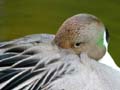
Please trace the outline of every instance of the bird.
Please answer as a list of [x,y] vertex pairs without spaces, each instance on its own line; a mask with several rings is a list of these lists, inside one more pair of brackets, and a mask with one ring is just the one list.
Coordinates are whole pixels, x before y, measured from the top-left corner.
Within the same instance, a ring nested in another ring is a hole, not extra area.
[[106,59],[103,57],[109,55],[107,49],[108,37],[108,33],[104,25],[101,20],[99,20],[96,16],[89,14],[79,14],[71,17],[64,21],[62,25],[60,27],[56,35],[48,34],[43,34],[29,35],[22,38],[16,39],[11,41],[1,42],[0,45],[0,90],[120,90],[120,81],[119,76],[120,78],[120,72],[115,69],[112,67],[104,64],[99,60]]
[[[118,71],[120,71],[120,69],[114,61],[112,57],[111,56],[108,51],[109,37],[109,33],[107,27],[106,29],[106,33],[104,33],[104,44],[106,48],[106,52],[104,56],[99,60],[99,62],[107,65],[117,70]],[[105,40],[105,38],[106,38],[106,39]]]

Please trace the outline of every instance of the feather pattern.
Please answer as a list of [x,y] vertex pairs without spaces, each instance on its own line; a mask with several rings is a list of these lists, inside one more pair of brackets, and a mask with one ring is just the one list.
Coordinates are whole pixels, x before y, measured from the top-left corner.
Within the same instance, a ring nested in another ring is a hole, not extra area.
[[117,78],[120,77],[120,73],[119,73],[111,68],[99,63],[92,59],[88,58],[86,54],[81,54],[81,56],[75,55],[74,53],[70,53],[68,50],[64,50],[60,49],[55,45],[51,43],[54,38],[54,35],[40,34],[39,35],[27,36],[26,37],[7,42],[4,42],[0,44],[0,90],[120,90],[119,83],[120,85],[120,80]]

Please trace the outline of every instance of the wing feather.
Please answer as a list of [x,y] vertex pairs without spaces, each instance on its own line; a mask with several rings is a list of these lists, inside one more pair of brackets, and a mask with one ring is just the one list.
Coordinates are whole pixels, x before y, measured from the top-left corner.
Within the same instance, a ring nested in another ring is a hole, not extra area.
[[[63,63],[60,64],[60,68],[59,68],[58,64],[56,64],[57,62],[60,63],[59,60],[61,58],[58,52],[57,53],[52,50],[51,48],[47,50],[48,46],[47,43],[52,43],[50,42],[54,39],[54,35],[42,34],[38,34],[40,35],[35,35],[27,36],[23,38],[17,39],[12,41],[0,43],[0,89],[3,90],[12,90],[10,89],[17,90],[24,90],[22,89],[31,90],[39,90],[47,84],[49,83],[57,77],[58,68],[59,69],[63,69],[61,67]],[[45,53],[44,50],[44,49],[46,49]],[[51,47],[53,47],[53,46],[49,46]],[[44,46],[45,45],[47,46]]]

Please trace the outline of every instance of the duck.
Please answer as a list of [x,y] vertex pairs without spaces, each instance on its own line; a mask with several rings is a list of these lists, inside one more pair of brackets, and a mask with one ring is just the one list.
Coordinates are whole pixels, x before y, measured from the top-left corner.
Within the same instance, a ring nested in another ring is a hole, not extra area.
[[[110,55],[107,50],[108,36],[108,32],[107,32],[105,27],[101,20],[99,20],[96,16],[89,14],[80,14],[72,16],[63,22],[55,36],[51,34],[41,34],[25,36],[25,37],[17,39],[11,41],[1,42],[0,45],[0,90],[120,90],[120,81],[119,76],[120,78],[120,72],[113,67],[108,64],[101,62],[104,60],[109,56],[111,59]],[[116,65],[113,60],[114,65]],[[108,58],[107,61],[109,62]]]
[[[120,71],[120,69],[114,61],[112,57],[111,56],[108,51],[109,35],[108,29],[104,26],[105,25],[101,23],[101,21],[96,18],[97,17],[91,16],[94,17],[95,20],[94,21],[96,20],[97,24],[96,22],[96,26],[94,26],[95,24],[92,26],[92,25],[90,26],[88,25],[90,21],[86,22],[87,21],[83,22],[83,21],[78,19],[78,21],[76,20],[70,20],[72,19],[65,21],[67,22],[63,23],[63,27],[60,28],[60,32],[59,33],[63,31],[64,33],[64,29],[67,29],[70,34],[68,35],[71,35],[71,36],[67,36],[70,37],[71,37],[74,38],[75,35],[77,37],[77,34],[76,33],[78,33],[78,35],[80,35],[80,36],[78,36],[78,38],[86,37],[88,40],[89,41],[93,41],[95,39],[96,42],[93,43],[96,43],[101,47],[100,50],[95,50],[100,48],[97,45],[97,48],[94,44],[93,46],[87,46],[91,44],[89,42],[88,45],[85,46],[83,43],[84,43],[84,39],[83,42],[78,40],[79,39],[76,39],[78,43],[75,44],[79,44],[83,45],[83,48],[82,47],[80,48],[81,50],[84,48],[83,52],[86,48],[87,49],[87,52],[89,55],[89,56],[100,62],[109,66],[119,71]],[[82,36],[79,33],[89,34],[90,35]],[[79,32],[76,31],[80,29],[81,27],[81,31],[77,31]],[[95,30],[99,30],[97,32],[93,31]],[[88,27],[88,29],[89,27],[88,32],[86,28]],[[59,37],[61,35],[55,35]],[[66,35],[64,36],[62,36],[64,39]],[[76,53],[78,49],[79,51],[78,47],[77,50],[75,50]],[[73,27],[73,32],[70,29],[72,29]],[[90,51],[88,51],[89,50],[88,48],[90,47]],[[89,17],[86,19],[89,20]],[[81,17],[83,20],[82,16],[81,14]],[[77,16],[75,16],[76,18],[77,20]],[[99,59],[98,57],[97,55],[99,55]],[[83,17],[86,16],[84,15],[83,15]],[[82,25],[79,27],[80,24]],[[78,22],[79,22],[79,24],[77,24]],[[69,26],[70,24],[71,26],[71,27]],[[86,31],[83,30],[85,29]],[[91,31],[89,30],[92,29]],[[69,30],[71,31],[70,33]],[[59,38],[62,39],[61,37]],[[98,51],[100,52],[95,52]],[[92,55],[89,54],[94,54]],[[102,58],[100,57],[103,56]],[[66,32],[65,34],[67,34]],[[73,37],[72,36],[73,33],[73,36]],[[64,44],[63,46],[65,46]],[[67,48],[69,48],[68,46]],[[104,53],[104,57],[103,55]],[[81,23],[80,22],[81,22],[83,23]],[[98,58],[95,58],[96,57]]]
[[104,34],[104,44],[106,48],[106,52],[104,56],[99,60],[99,62],[109,66],[113,68],[118,71],[120,71],[119,65],[118,67],[117,64],[116,64],[108,51],[108,45],[110,40],[109,39],[109,33],[107,28],[106,27],[106,32]]

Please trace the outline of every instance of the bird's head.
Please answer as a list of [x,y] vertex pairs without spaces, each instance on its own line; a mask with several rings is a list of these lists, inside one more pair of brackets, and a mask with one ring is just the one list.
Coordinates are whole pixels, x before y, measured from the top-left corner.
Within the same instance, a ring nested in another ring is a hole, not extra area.
[[76,54],[81,54],[79,53],[83,52],[87,53],[88,56],[96,60],[98,60],[103,57],[106,51],[107,47],[108,39],[107,40],[108,34],[108,32],[106,32],[104,24],[96,17],[92,15],[88,14],[79,14],[77,15],[76,15],[67,19],[61,26],[58,31],[56,35],[54,40],[55,42],[60,48],[69,49],[73,50]]

